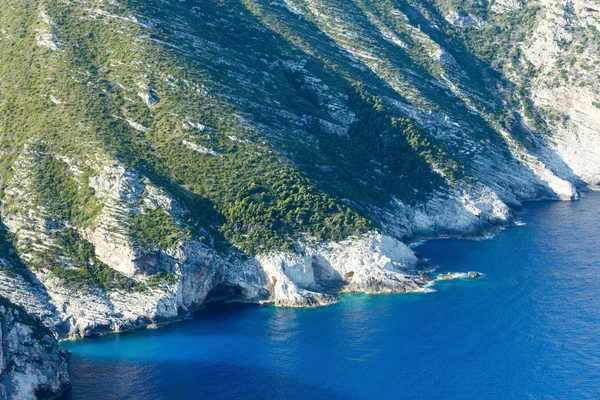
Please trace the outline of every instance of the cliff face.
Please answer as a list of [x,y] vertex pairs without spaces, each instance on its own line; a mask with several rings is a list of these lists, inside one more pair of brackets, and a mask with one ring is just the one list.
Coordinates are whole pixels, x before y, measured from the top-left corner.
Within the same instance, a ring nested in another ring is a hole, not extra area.
[[600,3],[596,2],[577,1],[557,2],[545,1],[543,5],[545,12],[535,29],[531,39],[524,48],[524,57],[533,65],[537,72],[531,83],[531,97],[534,105],[544,116],[551,134],[547,139],[549,145],[561,158],[575,176],[592,185],[596,185],[599,180],[599,167],[600,141],[597,133],[600,129],[600,105],[598,101],[598,55],[600,20]]
[[338,291],[397,292],[424,290],[429,278],[419,274],[419,260],[403,242],[441,235],[472,235],[508,223],[523,202],[545,199],[579,199],[579,191],[600,181],[600,97],[598,90],[599,3],[595,1],[532,0],[528,1],[352,1],[320,0],[86,1],[16,0],[0,6],[0,192],[2,203],[0,295],[25,308],[60,338],[136,328],[180,319],[209,300],[268,302],[283,306],[310,306],[334,302]]
[[70,387],[67,372],[66,352],[61,349],[51,332],[26,315],[23,310],[0,298],[0,397],[7,400],[52,399],[57,397]]
[[199,307],[204,301],[229,300],[248,302],[270,302],[280,306],[303,307],[330,303],[336,301],[335,295],[327,294],[333,291],[390,292],[403,292],[420,290],[428,283],[428,278],[418,274],[418,260],[406,245],[388,236],[371,234],[334,243],[298,248],[297,252],[274,252],[250,258],[238,256],[224,256],[194,243],[174,251],[172,255],[163,254],[155,255],[158,262],[173,263],[172,277],[146,278],[147,284],[141,289],[116,288],[106,291],[89,286],[70,286],[54,276],[41,272],[27,277],[4,270],[0,278],[0,294],[24,306],[27,312],[41,317],[46,325],[62,337],[80,337],[104,332],[128,330],[178,320]]

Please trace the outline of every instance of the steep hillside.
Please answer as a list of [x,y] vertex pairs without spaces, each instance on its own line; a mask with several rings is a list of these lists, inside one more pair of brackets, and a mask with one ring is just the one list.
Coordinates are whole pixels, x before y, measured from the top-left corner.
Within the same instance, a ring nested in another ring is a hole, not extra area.
[[600,95],[598,91],[600,2],[595,1],[309,0],[156,0],[93,1],[16,0],[0,5],[0,178],[3,220],[0,293],[39,317],[60,337],[124,330],[177,320],[207,301],[223,299],[293,306],[317,305],[335,301],[337,291],[396,292],[423,290],[430,278],[420,272],[421,262],[404,242],[441,235],[472,235],[509,223],[523,201],[579,198],[579,190],[600,182]]

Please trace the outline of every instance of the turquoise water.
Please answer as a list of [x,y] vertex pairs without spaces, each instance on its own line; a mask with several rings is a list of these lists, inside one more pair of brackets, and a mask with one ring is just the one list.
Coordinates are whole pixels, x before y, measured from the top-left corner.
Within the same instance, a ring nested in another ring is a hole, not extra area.
[[89,339],[64,344],[72,353],[70,372],[73,385],[71,397],[75,400],[110,399],[521,399],[567,399],[600,398],[600,212],[600,194],[590,194],[580,202],[541,203],[528,206],[520,219],[527,225],[508,228],[489,241],[437,240],[416,248],[442,271],[479,270],[487,275],[481,280],[458,280],[435,284],[436,293],[370,296],[346,296],[339,304],[313,309],[285,309],[266,306],[212,304],[196,314],[194,319],[159,329]]

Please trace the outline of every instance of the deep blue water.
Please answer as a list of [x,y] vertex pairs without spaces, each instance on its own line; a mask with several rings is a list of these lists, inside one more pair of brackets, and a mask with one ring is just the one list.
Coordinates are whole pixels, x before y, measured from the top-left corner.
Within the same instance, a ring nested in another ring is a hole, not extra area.
[[452,281],[435,284],[436,293],[370,296],[347,296],[339,304],[315,309],[286,309],[267,306],[212,304],[196,314],[194,319],[163,328],[63,343],[72,353],[70,372],[73,385],[73,400],[112,399],[523,399],[600,399],[600,194],[590,194],[581,202],[548,202],[530,205],[520,218],[527,225],[508,228],[489,241],[437,240],[416,248],[442,271],[479,270],[487,275],[481,280]]

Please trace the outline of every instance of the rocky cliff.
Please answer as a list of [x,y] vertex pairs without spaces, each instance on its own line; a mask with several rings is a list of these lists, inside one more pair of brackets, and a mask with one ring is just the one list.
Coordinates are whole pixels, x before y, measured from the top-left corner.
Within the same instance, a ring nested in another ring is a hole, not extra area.
[[300,306],[331,302],[338,291],[419,291],[428,281],[418,273],[418,258],[400,241],[440,235],[471,235],[509,222],[522,201],[579,198],[579,190],[598,182],[598,93],[593,81],[597,74],[597,5],[587,2],[534,1],[524,2],[329,2],[290,0],[279,3],[256,1],[209,2],[200,7],[195,2],[123,3],[20,1],[2,13],[2,124],[0,131],[4,263],[0,293],[39,317],[59,336],[78,336],[133,328],[179,319],[208,300],[220,299]]
[[333,302],[340,291],[397,292],[424,290],[430,278],[420,273],[421,262],[405,242],[443,235],[474,235],[509,223],[523,202],[546,199],[573,200],[600,182],[600,98],[599,87],[600,3],[596,0],[465,1],[357,0],[90,1],[16,0],[0,6],[0,197],[2,204],[0,295],[23,307],[59,337],[78,337],[169,322],[184,317],[207,301],[267,302],[283,306],[310,306]]
[[24,310],[14,305],[0,297],[0,398],[9,400],[50,399],[56,398],[69,388],[69,382],[67,374],[67,368],[66,351],[62,350],[52,333],[46,328],[42,327],[39,321],[34,320],[25,314]]

